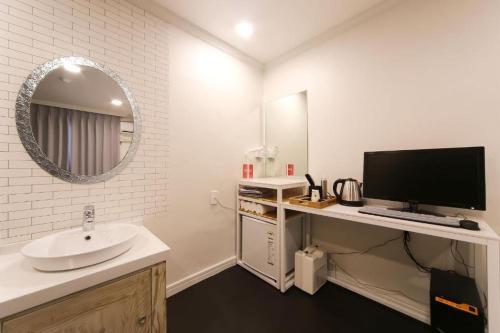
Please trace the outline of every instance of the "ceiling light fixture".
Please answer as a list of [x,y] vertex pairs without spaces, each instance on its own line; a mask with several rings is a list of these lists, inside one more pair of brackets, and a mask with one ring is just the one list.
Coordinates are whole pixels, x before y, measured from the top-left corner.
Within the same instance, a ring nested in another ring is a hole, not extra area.
[[72,73],[79,73],[81,72],[81,68],[79,66],[72,64],[65,64],[64,67],[65,70]]
[[116,106],[120,106],[124,103],[121,100],[117,99],[113,99],[111,102],[112,105]]
[[253,35],[254,29],[253,25],[251,23],[244,21],[242,21],[236,25],[235,29],[237,33],[240,37],[247,38],[251,37]]

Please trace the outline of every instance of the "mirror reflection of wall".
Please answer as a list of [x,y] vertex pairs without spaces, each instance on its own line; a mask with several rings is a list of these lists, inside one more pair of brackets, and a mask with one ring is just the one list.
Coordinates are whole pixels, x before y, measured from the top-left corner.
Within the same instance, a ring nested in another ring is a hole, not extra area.
[[47,158],[61,168],[73,174],[91,176],[99,175],[107,172],[114,168],[124,157],[128,151],[131,144],[134,132],[134,126],[132,110],[127,98],[121,88],[111,77],[97,69],[86,66],[73,66],[79,70],[69,71],[67,66],[61,66],[46,75],[35,90],[30,108],[31,112],[31,125],[35,139]]
[[270,149],[276,147],[277,151],[274,158],[269,156],[266,159],[266,176],[270,177],[287,175],[286,170],[286,164],[293,164],[294,172],[294,176],[303,176],[308,170],[308,127],[307,104],[307,92],[303,91],[298,93],[286,96],[271,102],[266,105],[265,114],[265,145]]

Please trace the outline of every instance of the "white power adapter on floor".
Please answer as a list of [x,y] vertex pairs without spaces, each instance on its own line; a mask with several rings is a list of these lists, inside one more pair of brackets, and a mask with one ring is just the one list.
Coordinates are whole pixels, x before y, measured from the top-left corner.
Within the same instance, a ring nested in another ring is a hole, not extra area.
[[327,276],[327,256],[325,252],[316,246],[310,246],[300,251],[295,252],[295,286],[304,291],[312,295],[322,286],[325,284]]

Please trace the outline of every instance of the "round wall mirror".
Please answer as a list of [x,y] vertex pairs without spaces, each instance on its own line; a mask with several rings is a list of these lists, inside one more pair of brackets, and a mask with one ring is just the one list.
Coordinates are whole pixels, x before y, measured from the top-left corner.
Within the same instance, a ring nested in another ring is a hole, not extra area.
[[16,106],[16,122],[21,141],[34,161],[52,175],[72,183],[93,183],[106,180],[119,172],[131,159],[136,150],[139,141],[141,120],[138,107],[128,88],[116,74],[104,66],[87,59],[78,57],[69,57],[56,59],[40,66],[33,71],[24,83],[18,95]]

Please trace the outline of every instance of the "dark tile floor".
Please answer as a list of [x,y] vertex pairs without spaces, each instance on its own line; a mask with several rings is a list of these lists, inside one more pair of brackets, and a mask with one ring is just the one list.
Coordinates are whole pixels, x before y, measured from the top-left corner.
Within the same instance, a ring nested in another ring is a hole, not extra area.
[[168,322],[168,333],[192,333],[196,332],[213,333],[235,332],[242,333],[258,332],[265,333],[297,332],[306,333],[312,332],[363,333],[388,333],[392,332],[419,333],[434,332],[429,326],[361,296],[330,283],[325,284],[313,297],[293,287],[286,294],[282,294],[277,290],[239,266],[235,266],[208,279],[169,298],[167,302]]

